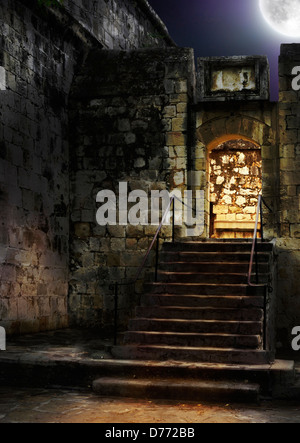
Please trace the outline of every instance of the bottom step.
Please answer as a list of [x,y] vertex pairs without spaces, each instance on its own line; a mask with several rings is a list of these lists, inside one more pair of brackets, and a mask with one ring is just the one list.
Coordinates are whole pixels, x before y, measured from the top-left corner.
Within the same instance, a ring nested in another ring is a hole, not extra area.
[[216,402],[220,401],[231,402],[259,402],[260,386],[257,384],[235,383],[230,381],[226,382],[210,381],[183,380],[169,380],[157,379],[153,380],[145,379],[134,380],[130,379],[102,378],[93,382],[93,390],[98,394],[104,397],[121,397],[132,398],[155,399],[203,402]]
[[111,351],[114,358],[118,359],[133,360],[143,360],[166,361],[170,360],[177,361],[203,362],[212,363],[241,364],[257,365],[270,363],[270,357],[268,352],[256,350],[251,350],[219,348],[182,347],[176,346],[144,345],[126,345],[113,347]]

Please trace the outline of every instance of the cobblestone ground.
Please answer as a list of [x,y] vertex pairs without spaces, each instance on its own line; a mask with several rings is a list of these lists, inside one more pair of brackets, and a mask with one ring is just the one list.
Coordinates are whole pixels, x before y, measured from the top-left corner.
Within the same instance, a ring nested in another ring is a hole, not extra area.
[[100,398],[90,392],[84,392],[60,390],[0,388],[0,423],[107,423],[111,424],[118,423],[198,423],[300,423],[300,404],[288,402],[265,402],[259,406],[220,405],[188,404],[161,402],[140,401],[128,399],[108,399]]

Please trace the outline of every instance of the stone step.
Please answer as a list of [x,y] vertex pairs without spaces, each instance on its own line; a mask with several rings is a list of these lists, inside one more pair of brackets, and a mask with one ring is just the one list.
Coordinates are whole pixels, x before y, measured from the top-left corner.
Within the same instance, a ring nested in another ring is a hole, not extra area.
[[150,345],[124,345],[122,346],[116,346],[112,348],[112,353],[115,358],[120,359],[147,360],[159,360],[163,361],[167,360],[197,362],[219,363],[234,364],[268,364],[270,357],[268,352],[259,350],[247,350],[243,349],[239,350],[230,348],[214,348],[190,347]]
[[[245,252],[199,252],[195,251],[189,252],[184,251],[180,252],[172,251],[162,251],[160,255],[160,260],[163,262],[196,262],[216,262],[218,263],[223,262],[230,263],[235,262],[246,263],[250,264],[251,253]],[[270,254],[261,252],[257,254],[259,263],[269,263],[270,258]]]
[[293,361],[275,360],[272,364],[252,365],[227,364],[223,363],[216,364],[201,362],[190,362],[134,360],[118,360],[101,360],[94,363],[93,367],[97,366],[97,377],[109,377],[126,378],[130,380],[149,379],[153,380],[163,378],[164,380],[181,379],[195,381],[233,381],[244,384],[251,383],[260,384],[263,395],[271,395],[272,391],[278,384],[283,389],[293,384],[295,380],[295,366]]
[[[22,337],[22,346],[17,345],[0,354],[0,386],[15,386],[30,388],[41,388],[59,386],[63,388],[78,388],[89,389],[93,381],[102,377],[128,378],[133,380],[162,378],[167,380],[180,378],[186,380],[199,381],[203,380],[222,381],[233,381],[243,383],[256,383],[261,385],[263,395],[269,396],[280,391],[286,396],[288,391],[294,383],[295,367],[294,362],[286,361],[276,361],[270,364],[256,365],[218,363],[218,364],[203,362],[145,360],[102,358],[103,350],[95,356],[95,341],[84,340],[84,345],[74,348],[74,335],[69,335],[66,342],[65,336],[61,346],[55,340],[55,353],[51,344],[52,335],[29,335],[29,341]],[[90,345],[86,343],[93,343],[91,352]],[[43,345],[45,339],[49,340]],[[66,343],[71,345],[66,348]]]
[[224,284],[202,283],[188,283],[184,284],[180,283],[166,283],[158,282],[156,283],[149,283],[144,285],[147,292],[155,294],[169,294],[192,295],[235,295],[244,296],[249,295],[264,296],[265,292],[265,286],[261,285],[258,287],[250,287],[246,284]]
[[180,379],[175,380],[155,379],[144,379],[134,380],[130,378],[122,378],[104,377],[93,381],[93,388],[94,392],[103,397],[116,397],[152,399],[158,399],[188,401],[210,401],[208,402],[219,401],[232,402],[234,401],[253,402],[257,403],[259,400],[260,388],[259,384],[243,383],[238,383],[230,381],[203,381]]
[[[242,274],[222,273],[182,272],[159,271],[158,276],[158,282],[183,283],[194,283],[231,284],[247,284],[248,278],[248,274]],[[259,274],[259,282],[265,281],[267,284],[268,279],[266,275]]]
[[134,380],[148,378],[158,378],[171,379],[183,378],[193,380],[212,380],[216,381],[225,380],[243,381],[247,380],[251,382],[266,382],[274,365],[277,367],[278,362],[281,362],[281,371],[289,375],[289,379],[294,379],[294,367],[293,362],[286,361],[276,361],[270,364],[257,365],[219,364],[214,364],[203,362],[179,362],[167,360],[168,361],[142,360],[128,360],[108,359],[106,360],[97,361],[97,369],[99,377],[109,377],[130,378]]
[[141,306],[136,308],[136,317],[141,318],[155,318],[168,319],[203,320],[244,321],[248,321],[259,322],[263,320],[263,310],[258,308],[246,309],[216,308],[209,307],[205,308],[171,307],[165,307],[155,306],[145,307]]
[[[190,251],[199,252],[213,252],[217,253],[230,252],[246,252],[251,253],[252,246],[252,242],[202,242],[179,242],[171,243],[169,242],[164,244],[164,251],[182,251],[186,252]],[[273,249],[273,244],[269,243],[261,243],[259,240],[257,247],[259,252],[265,252],[270,253]]]
[[[214,262],[174,262],[160,262],[159,267],[160,271],[183,272],[188,272],[211,273],[217,273],[244,274],[244,275],[248,274],[249,268],[249,263],[240,263],[220,262],[222,263]],[[259,274],[269,274],[269,267],[267,263],[259,263]]]
[[234,308],[232,309],[243,308],[264,308],[264,297],[260,296],[225,296],[227,295],[216,296],[186,295],[188,296],[164,294],[146,294],[142,296],[141,301],[142,306],[162,306],[197,307]]
[[182,333],[165,332],[129,331],[125,333],[124,340],[124,344],[153,344],[177,346],[198,347],[202,348],[206,347],[215,348],[256,349],[261,348],[262,342],[260,335],[239,335],[217,334]]
[[175,332],[206,333],[234,334],[243,335],[262,335],[262,323],[254,321],[241,321],[237,322],[232,320],[228,321],[214,320],[193,320],[154,318],[135,318],[130,321],[129,327],[131,331],[152,331],[165,332],[163,331]]

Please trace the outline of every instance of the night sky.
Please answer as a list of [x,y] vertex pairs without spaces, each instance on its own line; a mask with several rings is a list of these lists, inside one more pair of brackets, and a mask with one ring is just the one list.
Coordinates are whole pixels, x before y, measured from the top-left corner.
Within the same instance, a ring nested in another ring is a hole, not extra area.
[[165,23],[173,40],[181,47],[194,47],[196,57],[243,55],[267,55],[269,60],[271,73],[271,100],[278,101],[278,59],[281,43],[299,43],[300,39],[286,37],[272,29],[266,22],[261,13],[258,0],[147,0]]

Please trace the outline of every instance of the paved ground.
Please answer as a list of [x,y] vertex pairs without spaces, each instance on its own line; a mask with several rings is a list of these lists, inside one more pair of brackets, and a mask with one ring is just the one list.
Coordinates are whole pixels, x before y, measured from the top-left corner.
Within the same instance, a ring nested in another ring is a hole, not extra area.
[[[300,423],[300,402],[265,402],[258,406],[254,406],[226,404],[217,405],[209,404],[187,404],[158,401],[144,401],[125,399],[99,398],[94,392],[77,389],[73,391],[59,388],[49,389],[15,387],[17,383],[12,384],[9,388],[3,379],[4,387],[0,387],[0,423],[105,423],[109,424],[120,423],[279,423]],[[43,366],[46,374],[58,364],[76,365],[88,365],[90,371],[102,359],[110,358],[109,350],[112,342],[91,332],[85,331],[64,330],[54,332],[37,334],[13,339],[9,338],[7,342],[7,351],[1,352],[0,363],[0,376],[2,367],[10,368],[10,364],[16,362],[21,369],[17,375],[17,381],[22,378],[21,386],[31,386],[24,381],[24,373],[21,368],[33,367],[38,364],[38,377]],[[30,383],[34,381],[30,375]]]
[[0,423],[105,423],[109,424],[120,423],[148,423],[152,424],[165,423],[243,423],[300,423],[300,403],[282,402],[265,402],[260,406],[218,405],[187,404],[164,402],[139,401],[127,399],[102,399],[90,392],[79,392],[57,389],[55,390],[0,388]]

